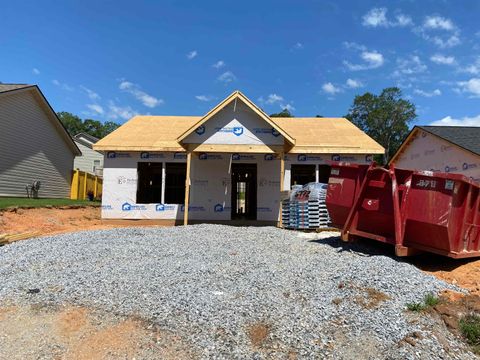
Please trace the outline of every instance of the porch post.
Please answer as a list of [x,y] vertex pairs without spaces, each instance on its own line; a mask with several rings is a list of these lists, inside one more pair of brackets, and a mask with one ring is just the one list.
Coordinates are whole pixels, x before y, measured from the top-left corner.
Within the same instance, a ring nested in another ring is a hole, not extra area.
[[184,212],[184,225],[187,225],[188,223],[189,201],[190,183],[190,179],[191,159],[191,154],[190,150],[187,154],[186,176],[185,185],[185,191]]
[[283,227],[282,220],[282,206],[281,193],[284,189],[284,179],[285,169],[284,156],[284,152],[280,152],[280,185],[279,204],[279,208],[278,221],[279,227]]

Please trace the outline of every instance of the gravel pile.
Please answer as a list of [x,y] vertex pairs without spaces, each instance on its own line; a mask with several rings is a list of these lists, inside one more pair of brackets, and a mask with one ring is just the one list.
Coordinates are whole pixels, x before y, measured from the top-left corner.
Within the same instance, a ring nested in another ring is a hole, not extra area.
[[[442,358],[468,359],[474,356],[434,318],[409,312],[405,309],[407,303],[421,301],[425,295],[453,287],[407,264],[357,245],[341,243],[336,233],[307,234],[267,227],[233,227],[217,225],[195,225],[186,227],[156,228],[126,228],[65,234],[21,242],[0,248],[0,301],[31,304],[35,302],[84,305],[123,315],[141,316],[187,341],[192,353],[202,358],[307,358],[311,357],[393,359]],[[404,340],[414,337],[414,344]]]

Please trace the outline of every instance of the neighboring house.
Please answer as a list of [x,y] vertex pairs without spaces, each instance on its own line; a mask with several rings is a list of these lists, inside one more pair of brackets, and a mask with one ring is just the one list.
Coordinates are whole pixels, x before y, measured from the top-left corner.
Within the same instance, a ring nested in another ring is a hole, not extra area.
[[400,168],[404,168],[462,174],[476,181],[480,181],[480,127],[440,126],[415,126],[390,161]]
[[290,189],[292,185],[318,181],[325,183],[329,181],[330,161],[349,161],[363,163],[371,163],[373,154],[383,154],[385,149],[345,118],[271,118],[237,90],[216,106],[204,116],[136,116],[110,134],[93,145],[94,149],[105,153],[103,180],[102,217],[109,219],[149,219],[158,222],[173,223],[177,220],[202,222],[206,221],[225,222],[249,220],[266,224],[276,224],[279,218],[280,199],[281,191]]
[[27,186],[31,186],[35,181],[40,182],[39,197],[48,198],[69,198],[74,157],[81,153],[40,90],[37,85],[17,84],[0,84],[0,196],[22,197],[27,196]]
[[95,137],[85,133],[78,133],[73,138],[76,144],[83,154],[80,156],[76,156],[74,160],[74,169],[90,173],[98,176],[102,176],[103,168],[103,154],[92,149],[93,144],[95,144],[99,139]]

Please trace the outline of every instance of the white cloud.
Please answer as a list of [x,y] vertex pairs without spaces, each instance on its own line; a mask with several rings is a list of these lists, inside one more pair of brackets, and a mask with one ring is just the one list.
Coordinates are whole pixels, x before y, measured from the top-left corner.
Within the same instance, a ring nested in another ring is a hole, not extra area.
[[214,98],[213,96],[203,95],[196,95],[195,98],[200,101],[207,102],[213,100]]
[[364,62],[363,64],[353,64],[347,61],[344,61],[344,65],[346,65],[349,70],[354,71],[373,69],[380,67],[384,64],[384,58],[382,54],[376,51],[363,51],[360,56]]
[[104,114],[104,110],[103,107],[97,104],[87,104],[86,107],[98,114],[102,115]]
[[291,50],[300,50],[304,48],[304,45],[302,43],[298,42],[296,43],[292,46]]
[[343,92],[341,88],[336,86],[330,82],[329,82],[322,84],[322,90],[326,93],[330,95],[334,95],[337,93]]
[[346,87],[349,88],[353,89],[362,87],[364,86],[362,82],[358,80],[348,78],[346,82]]
[[427,16],[424,21],[423,26],[426,29],[442,30],[451,31],[455,30],[456,28],[452,21],[449,19],[436,15],[432,16]]
[[32,71],[33,74],[38,75],[40,74],[40,72],[37,68],[33,68]]
[[285,99],[281,96],[274,93],[273,94],[269,94],[266,100],[265,101],[266,104],[273,104],[277,102],[283,102],[284,100]]
[[87,93],[88,97],[92,100],[100,100],[101,98],[99,94],[94,91],[90,89],[85,87],[86,86],[81,85],[80,87],[83,91]]
[[408,26],[413,24],[411,17],[400,13],[395,16],[395,21],[392,21],[387,18],[387,9],[383,7],[381,8],[373,8],[366,13],[363,17],[362,24],[367,27],[403,27]]
[[164,99],[157,98],[141,90],[139,85],[132,83],[128,81],[122,80],[119,85],[119,89],[124,91],[134,96],[138,100],[146,107],[153,108],[164,103]]
[[109,104],[109,112],[107,116],[112,119],[116,119],[120,118],[126,120],[127,120],[139,114],[138,113],[138,112],[134,110],[129,106],[124,106],[124,107],[116,105],[114,102],[110,101]]
[[437,15],[433,15],[425,17],[423,24],[414,31],[420,35],[426,40],[431,42],[437,46],[441,48],[448,48],[456,46],[460,44],[461,42],[459,35],[460,35],[460,31],[456,25],[449,19]]
[[465,117],[458,119],[448,116],[436,121],[433,122],[429,125],[440,126],[473,126],[480,127],[480,115],[476,115],[478,116],[470,117]]
[[225,66],[225,62],[222,60],[217,61],[215,64],[214,64],[211,66],[217,69],[219,69]]
[[227,71],[223,73],[216,79],[218,80],[225,83],[229,83],[234,81],[237,79],[235,75],[231,71]]
[[70,91],[74,91],[74,88],[69,85],[65,83],[63,83],[55,79],[51,81],[53,82],[52,83],[57,86],[64,90]]
[[430,57],[430,60],[435,63],[445,65],[453,65],[456,63],[455,58],[454,56],[447,56],[440,54],[434,54],[434,55]]
[[186,55],[189,60],[191,60],[197,56],[198,54],[199,53],[195,50],[194,50],[190,52]]
[[365,51],[367,50],[366,46],[354,42],[350,42],[346,41],[344,43],[343,41],[343,46],[347,49],[351,49],[361,51]]
[[471,64],[464,67],[459,67],[458,71],[471,74],[476,75],[480,73],[480,57],[476,59],[474,63]]
[[394,71],[393,76],[411,75],[425,72],[428,68],[420,59],[417,55],[412,55],[407,58],[397,59],[397,69]]
[[462,81],[457,83],[460,88],[460,91],[468,93],[470,93],[472,97],[480,97],[480,78],[471,78],[470,80],[466,81]]
[[296,109],[295,108],[293,105],[289,104],[280,104],[280,108],[282,109],[286,109],[290,112],[292,112]]
[[421,96],[428,97],[440,96],[442,94],[440,90],[438,89],[436,89],[430,92],[419,89],[414,89],[414,93]]

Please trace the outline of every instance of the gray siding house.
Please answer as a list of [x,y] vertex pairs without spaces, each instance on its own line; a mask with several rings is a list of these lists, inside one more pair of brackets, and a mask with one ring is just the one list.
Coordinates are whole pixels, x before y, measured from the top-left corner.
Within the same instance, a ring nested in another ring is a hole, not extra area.
[[83,154],[80,156],[76,156],[74,160],[74,169],[90,173],[98,176],[102,176],[103,170],[103,166],[104,158],[103,154],[99,152],[92,149],[93,144],[95,144],[99,139],[95,137],[85,133],[78,133],[73,138],[76,144]]
[[37,85],[17,84],[0,84],[0,196],[19,197],[27,197],[27,188],[35,181],[41,182],[37,197],[48,198],[69,198],[74,157],[81,153],[40,90]]

